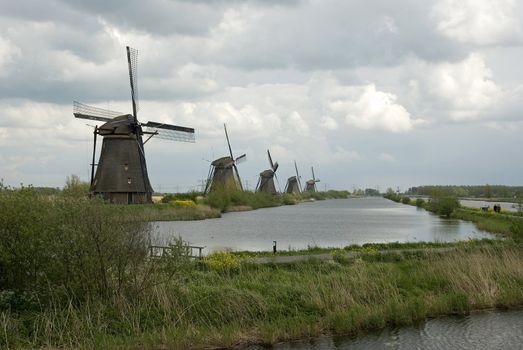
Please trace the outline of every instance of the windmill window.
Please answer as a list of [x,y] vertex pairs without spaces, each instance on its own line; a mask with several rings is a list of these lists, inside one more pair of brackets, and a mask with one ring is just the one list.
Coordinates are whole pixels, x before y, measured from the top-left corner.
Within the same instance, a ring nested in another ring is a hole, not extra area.
[[128,177],[127,182],[130,186],[131,183],[131,179],[132,178]]
[[128,167],[129,168],[127,163],[125,164],[124,165],[124,170],[127,171],[128,171]]

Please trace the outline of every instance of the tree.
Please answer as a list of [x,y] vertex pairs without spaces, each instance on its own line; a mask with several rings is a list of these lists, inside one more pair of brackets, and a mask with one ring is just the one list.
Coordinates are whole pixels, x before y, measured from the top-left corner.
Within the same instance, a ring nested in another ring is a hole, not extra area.
[[440,190],[434,190],[432,194],[431,193],[430,204],[429,209],[434,212],[442,216],[449,217],[455,209],[459,208],[460,204],[458,199],[454,196],[444,192]]
[[492,196],[492,190],[490,185],[488,184],[486,184],[485,189],[485,197],[487,198],[491,198]]
[[77,175],[72,174],[66,178],[66,182],[64,186],[63,191],[64,195],[75,197],[82,197],[88,195],[90,186],[87,182],[83,182]]

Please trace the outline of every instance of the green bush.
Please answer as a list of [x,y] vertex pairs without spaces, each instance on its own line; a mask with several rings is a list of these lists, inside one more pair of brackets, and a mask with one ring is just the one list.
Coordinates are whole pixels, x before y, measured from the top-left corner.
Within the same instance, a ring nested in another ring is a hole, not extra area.
[[425,203],[425,200],[421,198],[417,198],[416,201],[416,206],[419,207],[424,207]]
[[190,200],[194,202],[197,202],[197,198],[203,196],[203,192],[192,191],[191,192],[183,193],[167,194],[163,196],[161,202],[164,203],[169,203],[178,200]]
[[429,210],[442,216],[449,217],[454,211],[456,209],[460,207],[459,201],[456,197],[440,193],[436,193],[431,196],[428,208]]
[[406,197],[402,197],[401,202],[404,204],[410,204],[411,200],[409,197],[405,196]]
[[146,290],[153,282],[154,271],[163,267],[161,261],[148,265],[148,249],[151,226],[146,223],[138,222],[132,212],[121,206],[108,205],[97,199],[69,197],[51,197],[39,194],[31,188],[23,188],[19,190],[7,191],[0,191],[0,290],[14,291],[17,296],[29,292],[38,293],[41,302],[45,302],[45,296],[62,294],[80,301],[120,293],[131,296]]

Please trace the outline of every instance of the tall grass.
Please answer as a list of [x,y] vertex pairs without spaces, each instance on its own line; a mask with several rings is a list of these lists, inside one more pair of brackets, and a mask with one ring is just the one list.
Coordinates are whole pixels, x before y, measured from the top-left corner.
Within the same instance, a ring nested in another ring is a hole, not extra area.
[[523,256],[517,248],[501,249],[490,247],[449,253],[444,255],[427,252],[422,254],[393,256],[377,261],[372,254],[360,259],[348,260],[337,263],[323,263],[312,260],[306,263],[282,265],[256,265],[244,263],[232,272],[210,270],[206,265],[196,265],[186,272],[184,283],[168,283],[157,285],[146,294],[130,299],[115,295],[106,299],[95,299],[79,305],[73,304],[56,305],[32,314],[29,320],[21,314],[3,309],[0,319],[0,328],[10,331],[0,341],[1,346],[114,348],[119,347],[156,348],[160,347],[184,349],[190,348],[231,346],[248,343],[271,343],[328,333],[349,334],[391,326],[411,325],[428,317],[452,313],[465,314],[473,309],[496,307],[513,307],[523,305]]

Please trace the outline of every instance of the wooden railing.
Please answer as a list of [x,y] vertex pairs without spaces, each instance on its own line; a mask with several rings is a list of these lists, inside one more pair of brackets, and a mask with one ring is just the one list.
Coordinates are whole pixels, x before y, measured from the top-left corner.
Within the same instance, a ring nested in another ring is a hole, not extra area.
[[[202,252],[205,247],[203,246],[196,246],[186,245],[182,247],[182,254],[190,258],[197,259],[202,259]],[[167,255],[171,255],[176,248],[168,246],[149,246],[149,253],[150,257],[161,257]]]

